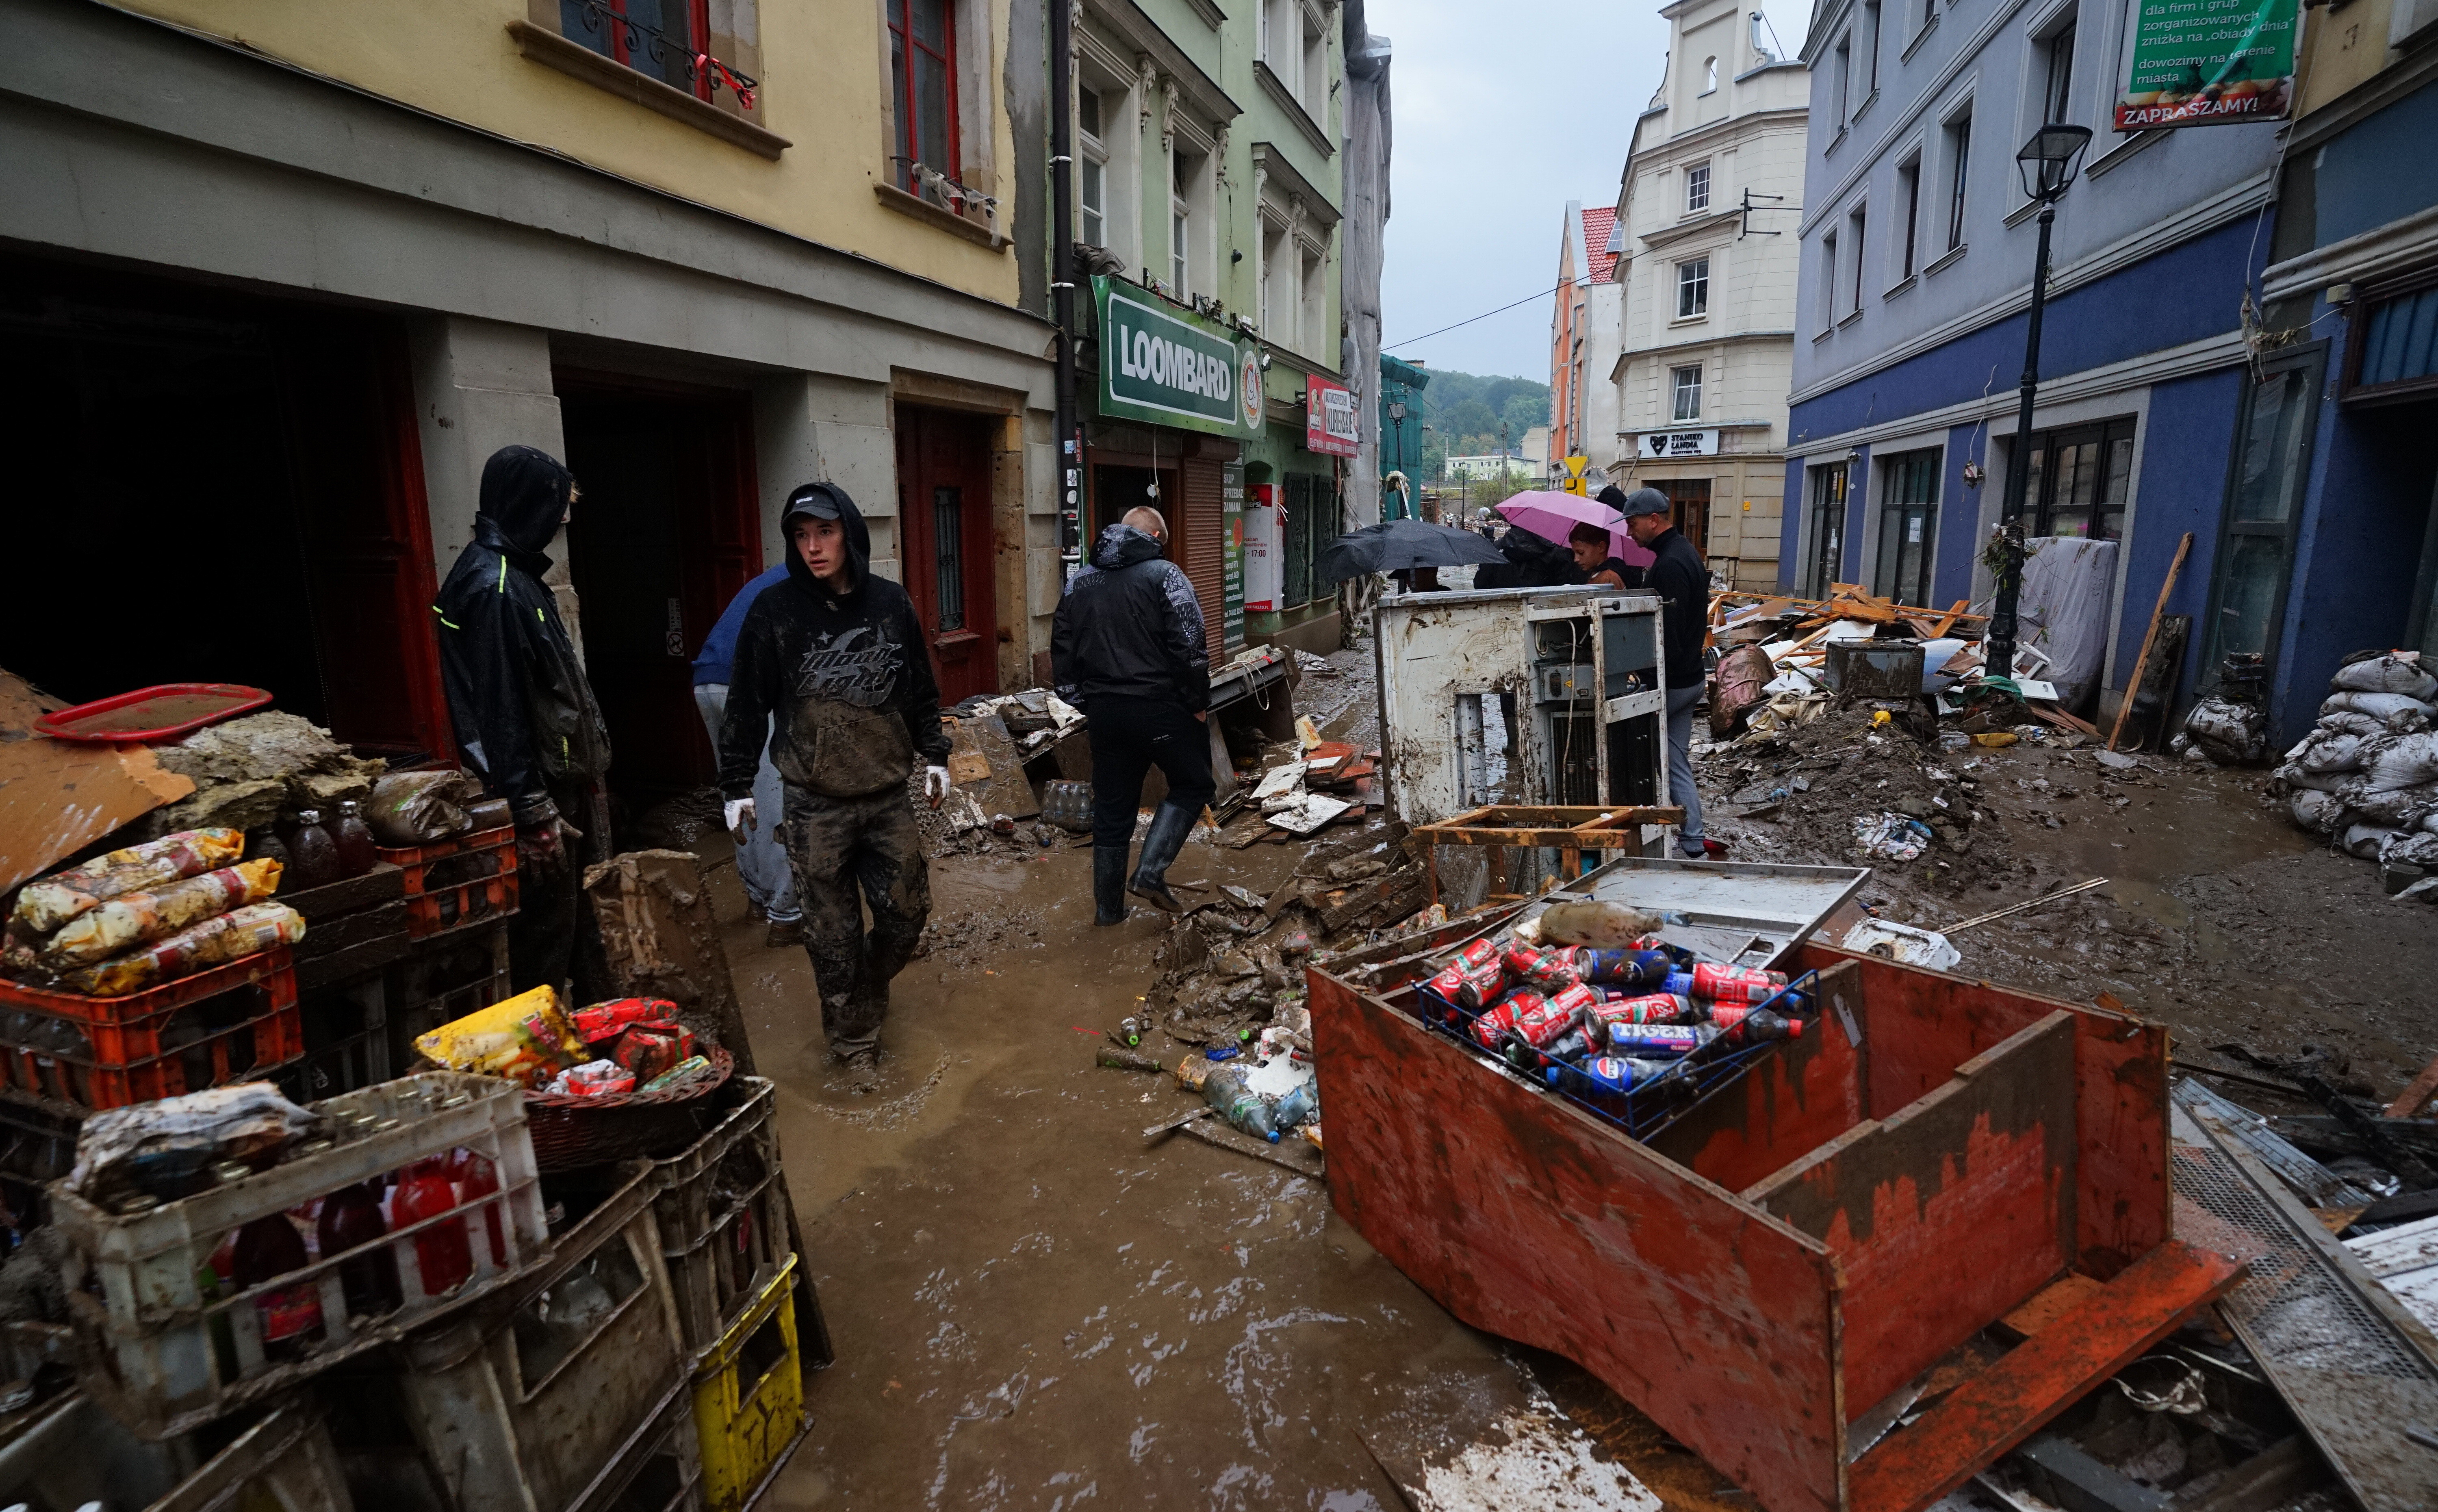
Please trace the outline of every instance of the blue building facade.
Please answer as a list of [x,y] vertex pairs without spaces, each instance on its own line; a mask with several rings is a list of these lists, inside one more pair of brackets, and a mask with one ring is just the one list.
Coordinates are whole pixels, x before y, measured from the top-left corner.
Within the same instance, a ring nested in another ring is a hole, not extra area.
[[2285,159],[2272,262],[2264,274],[2266,341],[2259,379],[2251,387],[2239,491],[2247,505],[2225,524],[2230,549],[2210,607],[2235,649],[2264,651],[2277,670],[2272,716],[2283,738],[2309,726],[2334,669],[2353,651],[2412,647],[2438,659],[2438,26],[2422,26],[2429,8],[2397,3],[2347,20],[2389,42],[2377,71],[2327,98],[2305,97]]
[[1779,586],[1813,597],[1840,581],[1928,607],[1984,603],[1993,590],[1982,555],[1999,519],[2014,435],[2038,226],[2013,157],[2045,119],[2087,125],[2095,134],[2078,179],[2057,206],[2025,532],[2115,541],[2105,659],[2090,715],[2111,718],[2183,533],[2196,542],[2165,608],[2197,621],[2178,693],[2192,697],[2209,652],[2199,625],[2208,609],[2252,350],[2244,311],[2270,257],[2279,125],[2255,123],[2119,134],[2109,125],[2130,8],[2075,0],[1943,6],[1936,0],[1821,0],[1803,53],[1813,79]]

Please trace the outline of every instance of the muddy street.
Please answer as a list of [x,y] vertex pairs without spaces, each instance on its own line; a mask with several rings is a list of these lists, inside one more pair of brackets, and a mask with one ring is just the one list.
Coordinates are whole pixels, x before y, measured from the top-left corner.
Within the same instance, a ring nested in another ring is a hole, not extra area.
[[[1172,1078],[1095,1066],[1100,1031],[1143,1008],[1168,923],[1142,907],[1114,930],[1089,924],[1088,848],[1004,844],[936,857],[927,950],[896,982],[879,1092],[857,1096],[826,1057],[803,952],[765,949],[716,831],[699,837],[762,1066],[779,1081],[789,1175],[839,1358],[807,1384],[816,1428],[771,1493],[776,1507],[1071,1508],[1084,1504],[1391,1510],[1403,1504],[1381,1462],[1501,1440],[1510,1415],[1541,1412],[1626,1467],[1669,1508],[1735,1508],[1750,1501],[1580,1368],[1459,1325],[1336,1218],[1321,1180],[1177,1134],[1146,1142],[1142,1130],[1198,1105]],[[1849,783],[1879,796],[1892,764],[1937,770],[1980,814],[1968,867],[1942,850],[1911,863],[1879,862],[1864,895],[1883,917],[1935,928],[2097,875],[2106,886],[1957,934],[1964,973],[2081,1000],[2106,993],[2172,1027],[2183,1047],[2238,1042],[2270,1056],[2329,1049],[2371,1090],[2389,1095],[2438,1049],[2438,1016],[2423,985],[2438,971],[2438,941],[2381,894],[2375,869],[2315,845],[2259,800],[2256,775],[2144,757],[2125,767],[2062,746],[1939,754],[1822,724],[1801,751],[1739,747],[1705,758],[1705,795],[1719,812],[1752,784],[1850,764]],[[1714,819],[1738,859],[1852,862],[1849,809],[1825,779],[1766,816]],[[1304,843],[1228,848],[1195,839],[1172,875],[1266,895],[1298,867]],[[1334,735],[1370,738],[1369,647],[1308,669],[1298,700]],[[1144,1045],[1171,1064],[1191,1048],[1156,1033]]]

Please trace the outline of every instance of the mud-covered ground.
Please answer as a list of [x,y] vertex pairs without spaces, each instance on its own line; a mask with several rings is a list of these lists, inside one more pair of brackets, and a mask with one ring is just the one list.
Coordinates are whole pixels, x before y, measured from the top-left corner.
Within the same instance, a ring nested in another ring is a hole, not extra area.
[[2342,854],[2295,828],[2260,792],[2265,773],[2146,755],[2107,761],[2094,742],[1939,750],[1850,711],[1803,727],[1776,744],[1722,747],[1698,758],[1705,799],[1717,812],[1789,790],[1767,816],[1713,818],[1707,829],[1741,859],[1855,864],[1853,817],[1913,804],[1939,835],[1916,861],[1869,860],[1875,874],[1864,896],[1891,920],[1937,929],[2095,877],[2105,886],[1952,935],[1963,973],[2085,1002],[2104,993],[2176,1031],[2180,1053],[2233,1043],[2279,1060],[2317,1048],[2349,1068],[2356,1091],[2392,1097],[2438,1052],[2438,911],[2384,895],[2376,865]]
[[[1165,922],[1143,911],[1115,929],[1091,926],[1087,849],[1018,838],[933,862],[934,920],[924,955],[896,982],[880,1092],[856,1097],[827,1064],[804,953],[765,949],[729,866],[714,867],[714,887],[761,1064],[781,1082],[783,1147],[839,1361],[807,1382],[814,1430],[765,1503],[776,1508],[1270,1507],[1392,1512],[1404,1504],[1374,1454],[1494,1436],[1502,1416],[1551,1400],[1672,1508],[1748,1508],[1752,1502],[1580,1369],[1458,1325],[1335,1217],[1321,1183],[1231,1150],[1143,1128],[1196,1105],[1171,1079],[1093,1066],[1094,1043],[1148,993]],[[2074,900],[1958,934],[1966,972],[2082,1000],[2103,992],[2170,1024],[2194,1047],[2236,1040],[2270,1056],[2332,1045],[2383,1095],[2438,1050],[2438,936],[2428,909],[2385,900],[2373,868],[2318,848],[2257,801],[2254,777],[2144,758],[2131,769],[2104,768],[2087,750],[1926,751],[1899,732],[1818,728],[1781,750],[1733,749],[1704,762],[1712,802],[1789,784],[1775,818],[1714,820],[1740,858],[1849,862],[1853,813],[1937,795],[1978,814],[1915,863],[1878,863],[1867,895],[1889,917],[1936,927],[2094,875],[2111,882]],[[1298,703],[1333,735],[1376,744],[1368,644],[1304,677]],[[1194,841],[1171,873],[1269,894],[1301,858],[1302,845],[1226,849]]]

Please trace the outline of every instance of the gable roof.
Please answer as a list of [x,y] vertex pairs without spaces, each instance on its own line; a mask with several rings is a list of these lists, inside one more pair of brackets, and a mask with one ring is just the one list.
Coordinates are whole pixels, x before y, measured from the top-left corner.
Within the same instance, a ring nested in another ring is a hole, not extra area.
[[1585,206],[1581,213],[1583,237],[1588,264],[1586,281],[1593,283],[1613,283],[1617,253],[1609,250],[1616,217],[1614,205]]

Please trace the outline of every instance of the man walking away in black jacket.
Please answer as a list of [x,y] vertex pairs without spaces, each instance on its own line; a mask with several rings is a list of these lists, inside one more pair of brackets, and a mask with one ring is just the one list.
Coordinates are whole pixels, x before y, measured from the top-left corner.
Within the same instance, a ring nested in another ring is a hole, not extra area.
[[580,891],[583,864],[605,857],[608,836],[597,824],[591,841],[571,818],[592,814],[594,787],[606,775],[611,754],[604,722],[544,575],[553,564],[543,551],[571,514],[577,491],[566,466],[537,448],[512,445],[488,458],[481,481],[474,535],[440,589],[435,605],[444,688],[462,760],[492,797],[508,800],[517,829],[520,909],[509,926],[512,986],[521,992],[545,985],[565,992],[574,974],[587,977],[583,991],[607,990],[607,966]]
[[[755,598],[737,634],[720,745],[720,779],[729,831],[742,841],[761,823],[781,822],[821,1000],[823,1033],[857,1092],[874,1089],[890,982],[910,959],[929,910],[927,861],[907,785],[914,765],[923,766],[926,798],[936,808],[950,791],[937,689],[921,624],[904,588],[869,571],[869,529],[851,497],[832,483],[807,483],[791,493],[781,527],[788,543],[787,578]],[[751,794],[767,734],[768,756],[784,782],[784,816],[758,816]]]
[[[1108,926],[1124,921],[1128,890],[1175,914],[1183,910],[1163,877],[1215,790],[1208,732],[1209,674],[1203,616],[1183,569],[1160,556],[1168,530],[1158,511],[1143,506],[1104,530],[1087,565],[1072,578],[1055,614],[1052,645],[1053,678],[1062,697],[1086,713],[1093,764],[1095,923]],[[1126,867],[1144,776],[1154,763],[1162,770],[1169,791],[1153,818],[1130,880]]]
[[1629,496],[1621,508],[1634,542],[1654,553],[1655,560],[1644,571],[1645,589],[1665,601],[1662,616],[1670,800],[1684,807],[1685,820],[1677,840],[1680,853],[1694,860],[1723,853],[1723,847],[1705,839],[1700,797],[1689,754],[1694,710],[1702,695],[1706,676],[1704,651],[1707,631],[1709,572],[1692,545],[1670,522],[1671,506],[1666,495],[1647,486]]

